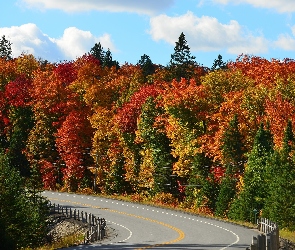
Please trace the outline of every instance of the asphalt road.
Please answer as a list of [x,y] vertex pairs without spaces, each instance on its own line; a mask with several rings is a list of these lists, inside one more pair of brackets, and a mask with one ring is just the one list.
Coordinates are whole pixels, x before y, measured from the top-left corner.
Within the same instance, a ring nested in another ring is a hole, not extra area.
[[73,247],[68,249],[101,249],[105,250],[110,249],[167,249],[171,250],[182,249],[207,249],[222,250],[227,249],[234,250],[241,249],[245,250],[250,244],[252,239],[252,235],[258,235],[257,231],[236,225],[208,218],[193,215],[177,211],[122,201],[107,199],[95,196],[90,196],[46,191],[42,194],[54,203],[71,207],[93,214],[98,217],[106,219],[109,230],[107,238],[96,244]]

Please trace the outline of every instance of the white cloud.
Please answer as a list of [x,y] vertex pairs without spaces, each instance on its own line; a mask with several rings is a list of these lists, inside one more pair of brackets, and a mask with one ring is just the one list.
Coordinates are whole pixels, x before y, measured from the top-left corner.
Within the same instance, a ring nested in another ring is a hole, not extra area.
[[284,50],[291,51],[295,51],[295,41],[294,37],[292,37],[289,35],[280,35],[277,41],[274,42],[275,47],[280,48]]
[[239,4],[244,3],[252,5],[255,7],[265,8],[274,9],[279,12],[282,13],[287,12],[285,13],[290,13],[295,12],[295,1],[291,0],[213,0],[214,2],[224,4],[232,3],[235,4]]
[[230,53],[234,54],[247,53],[251,54],[258,53],[267,52],[267,42],[265,38],[261,36],[256,37],[247,31],[236,21],[230,21],[229,24],[221,24],[216,18],[207,16],[197,17],[192,12],[188,12],[182,16],[170,17],[166,15],[161,15],[151,18],[150,25],[151,25],[150,34],[155,41],[164,40],[174,46],[181,32],[184,32],[189,45],[192,51],[211,51],[225,49]]
[[295,24],[292,28],[291,26],[292,35],[288,34],[280,34],[278,38],[274,43],[274,47],[282,49],[288,51],[295,51]]
[[149,15],[160,12],[174,4],[174,0],[119,0],[64,0],[21,0],[24,5],[31,8],[46,9],[58,9],[62,10],[66,12],[76,12],[96,10],[98,11],[121,12],[132,12]]
[[94,44],[100,42],[105,49],[109,48],[113,53],[116,49],[109,34],[104,34],[103,36],[99,37],[94,36],[90,31],[85,31],[72,27],[65,29],[63,36],[60,38],[52,38],[45,34],[33,23],[29,23],[19,26],[0,28],[0,36],[5,35],[8,40],[12,43],[12,48],[13,56],[17,57],[22,53],[26,53],[33,54],[36,58],[40,57],[49,61],[72,60],[90,51]]
[[109,34],[105,34],[101,37],[95,37],[90,31],[86,31],[80,30],[75,27],[70,27],[66,29],[65,29],[64,33],[62,37],[58,39],[53,39],[53,40],[61,50],[65,54],[67,58],[75,59],[77,57],[82,55],[87,52],[89,52],[91,47],[93,47],[95,43],[101,42],[102,46],[106,49],[107,48],[114,52],[116,50],[112,42]]

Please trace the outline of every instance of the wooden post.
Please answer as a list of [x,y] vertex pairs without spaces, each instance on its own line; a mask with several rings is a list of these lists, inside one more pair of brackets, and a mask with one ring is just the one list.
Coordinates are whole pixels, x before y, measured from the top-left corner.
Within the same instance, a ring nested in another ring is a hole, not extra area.
[[261,234],[257,236],[257,249],[260,250],[265,250],[265,236],[262,234]]
[[257,247],[257,237],[253,236],[252,239],[252,243],[250,247],[251,250],[258,250]]
[[266,250],[274,250],[272,249],[271,240],[271,235],[269,232],[266,236]]

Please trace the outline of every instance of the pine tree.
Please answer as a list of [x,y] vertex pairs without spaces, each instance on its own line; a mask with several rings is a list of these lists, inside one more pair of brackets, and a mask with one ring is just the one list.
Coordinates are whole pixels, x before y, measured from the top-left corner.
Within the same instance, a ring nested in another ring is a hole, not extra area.
[[142,112],[140,118],[138,126],[140,131],[140,137],[145,141],[143,147],[151,150],[152,154],[153,162],[154,167],[155,165],[154,176],[154,185],[151,191],[153,195],[162,192],[176,194],[176,182],[175,178],[171,178],[172,172],[173,158],[170,153],[171,151],[170,142],[165,133],[159,132],[157,130],[154,126],[155,118],[160,114],[161,110],[155,106],[156,104],[153,98],[149,97],[146,101],[142,108]]
[[219,54],[217,59],[215,59],[213,64],[211,68],[211,71],[218,70],[222,70],[227,69],[227,65],[224,61],[223,63],[222,56]]
[[145,80],[147,76],[150,75],[154,74],[155,70],[155,66],[152,62],[152,61],[148,55],[144,54],[138,62],[138,64],[141,68],[143,72],[143,74],[145,78]]
[[11,60],[12,58],[12,53],[11,44],[12,46],[11,42],[6,39],[6,38],[4,34],[0,40],[0,57],[3,58],[8,59],[6,60]]
[[229,171],[232,175],[235,172],[239,171],[241,174],[243,171],[243,162],[245,159],[244,155],[245,151],[243,142],[243,138],[239,130],[239,128],[238,117],[236,113],[231,121],[230,121],[228,129],[223,134],[221,150],[222,150],[223,160],[224,164],[228,166],[233,166],[231,167],[235,168]]
[[93,46],[90,50],[90,54],[92,55],[102,63],[100,64],[104,67],[109,67],[116,66],[116,68],[119,68],[119,63],[116,61],[112,59],[112,54],[109,48],[107,51],[104,51],[103,47],[101,46],[100,41],[99,43],[95,43],[94,48]]
[[112,59],[112,54],[109,48],[105,53],[105,55],[103,61],[103,67],[109,67],[109,68],[113,66],[116,66],[116,68],[119,68],[119,63],[116,61]]
[[254,140],[254,144],[252,149],[248,157],[248,161],[246,165],[244,174],[243,179],[243,186],[241,191],[236,198],[232,204],[229,213],[229,217],[233,219],[253,222],[254,218],[254,211],[260,211],[264,208],[265,200],[267,196],[267,183],[265,182],[266,178],[266,165],[270,158],[271,158],[274,151],[273,146],[273,140],[272,135],[269,129],[265,129],[263,124],[261,123]]
[[291,121],[289,121],[285,130],[283,142],[283,146],[281,150],[276,150],[270,161],[268,162],[267,167],[267,171],[268,197],[265,203],[265,208],[262,215],[278,223],[281,228],[286,227],[292,230],[295,230],[295,198],[294,194],[295,186],[295,156],[294,158],[295,142],[294,135],[292,129],[292,125]]
[[187,43],[184,33],[182,32],[177,42],[176,43],[173,54],[171,54],[171,58],[170,62],[168,66],[172,74],[172,76],[171,74],[172,79],[175,78],[179,81],[182,78],[189,78],[192,76],[194,67],[197,65],[195,61],[195,57],[191,55],[190,50],[190,48]]
[[243,172],[243,168],[244,156],[245,151],[243,145],[242,136],[239,130],[238,121],[238,116],[234,114],[234,118],[230,121],[228,129],[224,133],[222,141],[223,142],[222,149],[223,157],[223,161],[226,167],[225,175],[222,180],[220,187],[220,191],[217,198],[215,214],[219,216],[226,216],[228,208],[235,195],[236,191],[236,185],[237,183],[236,174]]
[[90,54],[92,55],[101,62],[102,65],[105,55],[105,51],[103,50],[103,46],[102,48],[100,41],[99,43],[95,43],[95,44],[90,50]]
[[30,186],[25,187],[24,179],[14,167],[11,167],[7,158],[4,154],[0,152],[0,226],[0,235],[1,249],[9,249],[34,248],[42,244],[47,234],[47,223],[48,209],[46,209],[46,205],[47,201],[39,195],[31,196],[32,192],[31,191]]

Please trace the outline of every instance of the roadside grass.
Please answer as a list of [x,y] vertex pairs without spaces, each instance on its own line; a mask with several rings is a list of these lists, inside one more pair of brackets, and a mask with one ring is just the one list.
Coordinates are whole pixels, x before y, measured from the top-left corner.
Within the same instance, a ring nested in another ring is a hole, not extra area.
[[[58,241],[49,244],[45,244],[45,245],[35,249],[36,250],[52,250],[69,247],[74,246],[76,246],[80,244],[84,241],[84,234],[78,233],[70,235],[64,237]],[[32,250],[28,248],[24,250]]]
[[279,233],[281,238],[286,239],[294,243],[295,243],[295,231],[290,231],[285,229],[281,229]]

